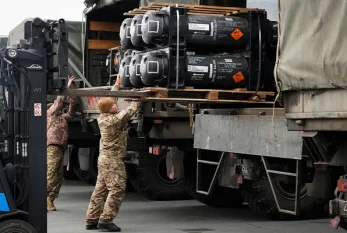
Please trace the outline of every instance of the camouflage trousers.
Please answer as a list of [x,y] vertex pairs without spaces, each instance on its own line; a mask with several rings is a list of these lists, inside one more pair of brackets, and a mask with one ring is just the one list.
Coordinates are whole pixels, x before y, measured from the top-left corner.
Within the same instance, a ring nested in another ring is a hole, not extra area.
[[64,148],[60,146],[54,145],[49,145],[47,148],[47,197],[51,199],[52,201],[54,200],[58,197],[60,189],[62,184],[63,176],[63,172],[64,152]]
[[102,223],[111,223],[117,215],[119,211],[122,202],[125,194],[126,184],[126,173],[124,165],[116,168],[114,170],[109,167],[105,167],[99,163],[98,169],[98,173],[97,182],[89,204],[86,216],[86,224],[92,224],[97,223],[98,219]]

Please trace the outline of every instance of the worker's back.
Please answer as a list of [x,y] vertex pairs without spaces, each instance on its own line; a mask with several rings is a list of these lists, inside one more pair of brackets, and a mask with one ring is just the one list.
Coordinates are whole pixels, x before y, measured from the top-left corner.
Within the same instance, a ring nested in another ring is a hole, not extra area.
[[98,123],[100,131],[101,136],[100,143],[100,156],[109,159],[116,160],[120,160],[125,156],[126,152],[126,147],[125,149],[127,137],[127,124],[122,124],[119,120],[117,123],[117,115],[108,113],[102,113],[98,118]]

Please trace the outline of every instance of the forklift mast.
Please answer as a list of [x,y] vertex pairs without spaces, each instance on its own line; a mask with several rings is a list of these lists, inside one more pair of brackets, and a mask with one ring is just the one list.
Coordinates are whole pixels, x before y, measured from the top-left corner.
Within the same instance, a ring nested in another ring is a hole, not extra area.
[[[65,87],[68,73],[68,34],[64,19],[56,21],[35,18],[25,20],[10,33],[8,47],[0,50],[0,85],[4,101],[5,121],[0,130],[1,135],[0,140],[0,189],[0,226],[4,221],[21,220],[33,226],[36,230],[31,232],[47,233],[46,182],[46,103],[47,93],[54,90],[61,90]],[[16,232],[23,232],[18,230],[12,229]]]

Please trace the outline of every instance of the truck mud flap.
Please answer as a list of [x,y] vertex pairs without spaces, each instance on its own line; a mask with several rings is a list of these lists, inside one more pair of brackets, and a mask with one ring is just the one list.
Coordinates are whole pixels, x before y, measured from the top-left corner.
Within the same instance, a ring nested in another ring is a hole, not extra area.
[[146,151],[145,142],[145,138],[128,138],[127,141],[127,151],[135,151],[137,152]]

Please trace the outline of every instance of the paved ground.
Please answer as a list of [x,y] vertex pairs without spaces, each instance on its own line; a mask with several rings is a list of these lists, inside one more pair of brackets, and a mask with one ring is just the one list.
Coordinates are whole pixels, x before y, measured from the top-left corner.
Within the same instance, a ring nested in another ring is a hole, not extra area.
[[[346,231],[330,229],[328,225],[328,219],[324,219],[305,221],[269,221],[250,212],[247,207],[240,209],[216,209],[205,206],[195,201],[155,202],[147,200],[137,193],[128,193],[116,222],[119,225],[123,228],[123,232],[142,233],[210,233],[214,232],[219,233],[303,233],[341,233]],[[48,233],[76,233],[89,232],[84,230],[84,216],[93,187],[87,186],[77,182],[69,183],[64,184],[61,195],[56,204],[60,211],[48,214]]]

